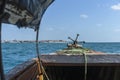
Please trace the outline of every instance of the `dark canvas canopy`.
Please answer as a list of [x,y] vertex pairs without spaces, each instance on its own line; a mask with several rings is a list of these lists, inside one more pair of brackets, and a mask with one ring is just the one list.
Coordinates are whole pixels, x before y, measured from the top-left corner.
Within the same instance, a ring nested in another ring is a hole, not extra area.
[[38,26],[43,14],[44,14],[45,11],[48,7],[54,0],[7,0],[7,2],[5,6],[3,18],[2,22],[5,23],[17,25],[19,28],[23,27],[27,27],[35,29],[37,29]]

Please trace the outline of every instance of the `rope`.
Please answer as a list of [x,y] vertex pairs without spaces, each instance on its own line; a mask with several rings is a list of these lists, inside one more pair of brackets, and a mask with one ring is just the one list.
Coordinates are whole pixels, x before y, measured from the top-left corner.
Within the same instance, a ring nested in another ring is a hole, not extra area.
[[[83,54],[85,63],[84,65],[85,65],[84,78],[84,80],[87,80],[87,66],[88,60],[87,59],[87,55],[83,49],[81,51],[72,49],[73,50],[68,50],[70,51],[73,55],[75,52],[75,51]],[[63,50],[65,51],[63,52],[69,51],[67,50]]]
[[82,54],[84,55],[85,65],[84,78],[84,80],[87,80],[87,57],[86,53],[82,50]]
[[86,53],[83,53],[85,61],[85,69],[84,80],[87,80],[87,57]]
[[[38,60],[39,65],[38,63],[39,67],[38,65],[40,76],[42,72],[43,73],[47,79],[48,80],[49,80],[49,79],[48,75],[47,75],[45,70],[43,66],[39,55],[40,55],[39,52],[39,45],[37,44],[39,44],[38,40],[39,34],[39,26],[36,32],[36,50],[37,54]],[[40,72],[40,70],[41,70],[41,71]]]

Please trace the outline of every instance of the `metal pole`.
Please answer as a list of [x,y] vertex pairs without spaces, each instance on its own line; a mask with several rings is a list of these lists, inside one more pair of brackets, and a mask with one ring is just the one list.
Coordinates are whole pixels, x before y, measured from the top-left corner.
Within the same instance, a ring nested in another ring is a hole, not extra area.
[[4,73],[3,65],[2,56],[2,45],[1,47],[2,43],[2,38],[1,40],[2,33],[1,35],[2,31],[2,20],[4,12],[5,5],[7,0],[1,0],[0,3],[0,80],[5,80]]
[[0,80],[5,80],[3,67],[2,58],[2,49],[1,44],[2,46],[1,36],[1,32],[2,26],[0,21]]

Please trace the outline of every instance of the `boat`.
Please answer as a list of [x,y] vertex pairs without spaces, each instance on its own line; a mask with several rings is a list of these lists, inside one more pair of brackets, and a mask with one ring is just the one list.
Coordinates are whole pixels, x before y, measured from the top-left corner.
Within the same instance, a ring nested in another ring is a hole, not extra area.
[[[120,71],[120,54],[108,54],[94,51],[94,50],[83,48],[83,46],[78,44],[77,37],[78,39],[79,33],[74,41],[71,37],[69,37],[73,42],[72,44],[68,44],[66,49],[61,50],[57,51],[53,54],[41,55],[39,55],[38,44],[39,44],[38,39],[39,27],[42,17],[46,10],[54,0],[1,0],[0,3],[1,3],[0,6],[0,23],[5,23],[17,25],[18,28],[22,28],[23,27],[27,28],[31,28],[35,30],[36,32],[36,45],[37,57],[27,61],[23,63],[18,65],[8,72],[9,73],[4,74],[2,63],[2,52],[0,52],[0,80],[76,80],[74,79],[83,80],[120,80],[120,75],[119,77]],[[0,30],[1,28],[3,26],[0,26]],[[0,48],[1,50],[1,45]]]
[[[82,47],[82,44],[78,44],[77,38],[78,39],[79,34],[78,33],[75,40],[70,37],[68,37],[68,39],[72,40],[72,44],[67,44],[67,48],[57,51],[56,52],[57,55],[80,55],[83,54],[81,55],[92,54],[104,54],[104,53],[92,50],[93,49],[90,49]],[[78,43],[85,43],[85,41],[81,41],[81,42]]]
[[[55,53],[51,53],[46,55],[41,55],[40,59],[41,59],[43,67],[44,67],[45,73],[44,77],[41,79],[46,80],[73,80],[77,79],[84,80],[119,80],[120,78],[119,73],[120,75],[120,56],[118,53],[117,55],[111,54],[107,54],[102,52],[98,52],[91,49],[85,48],[81,45],[83,44],[78,44],[77,38],[79,37],[77,36],[78,37],[74,40],[72,38],[73,43],[72,44],[68,44],[67,47],[61,50],[56,51]],[[6,79],[9,80],[31,80],[32,78],[37,76],[35,75],[38,69],[38,64],[39,66],[38,60],[39,59],[35,58],[34,59],[27,61],[22,64],[18,65],[6,74]],[[46,78],[45,76],[46,74]]]

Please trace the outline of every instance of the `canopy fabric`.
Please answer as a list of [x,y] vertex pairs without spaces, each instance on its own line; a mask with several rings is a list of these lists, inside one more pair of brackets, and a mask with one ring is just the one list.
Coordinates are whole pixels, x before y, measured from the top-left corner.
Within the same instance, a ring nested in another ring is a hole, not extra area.
[[7,2],[5,6],[4,13],[2,21],[2,23],[5,23],[17,25],[19,28],[23,27],[27,27],[35,29],[37,29],[37,27],[38,27],[42,17],[44,13],[49,6],[54,0],[7,0]]

